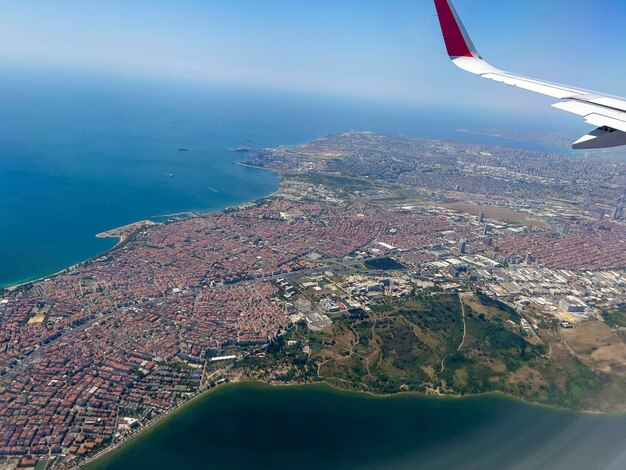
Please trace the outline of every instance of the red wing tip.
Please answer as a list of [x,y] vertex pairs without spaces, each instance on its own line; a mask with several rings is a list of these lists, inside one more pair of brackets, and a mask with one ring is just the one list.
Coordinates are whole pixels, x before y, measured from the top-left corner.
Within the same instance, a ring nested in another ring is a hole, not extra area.
[[474,57],[473,48],[470,41],[466,36],[464,29],[452,5],[449,0],[434,0],[448,55],[453,59],[461,57]]

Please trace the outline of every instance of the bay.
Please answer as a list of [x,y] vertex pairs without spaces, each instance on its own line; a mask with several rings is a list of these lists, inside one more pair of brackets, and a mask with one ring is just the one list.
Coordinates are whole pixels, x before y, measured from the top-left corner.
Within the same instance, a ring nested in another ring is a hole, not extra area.
[[[506,139],[457,133],[458,128],[494,128],[492,114],[471,113],[327,96],[206,84],[88,74],[79,71],[43,70],[24,67],[4,70],[0,86],[0,226],[0,288],[48,275],[109,249],[116,241],[94,238],[97,233],[146,218],[183,211],[212,211],[267,195],[276,189],[278,180],[275,174],[234,165],[246,155],[229,150],[238,147],[263,147],[303,143],[325,134],[354,130],[366,130],[420,137],[507,144]],[[504,118],[497,125],[524,129],[528,124]]]
[[258,383],[245,383],[219,387],[178,410],[155,426],[89,466],[89,470],[146,468],[155,469],[178,468],[235,469],[454,469],[620,469],[626,466],[626,416],[606,416],[575,413],[527,404],[500,396],[487,396],[467,398],[437,398],[414,395],[403,395],[381,398],[338,391],[324,385],[273,387]]

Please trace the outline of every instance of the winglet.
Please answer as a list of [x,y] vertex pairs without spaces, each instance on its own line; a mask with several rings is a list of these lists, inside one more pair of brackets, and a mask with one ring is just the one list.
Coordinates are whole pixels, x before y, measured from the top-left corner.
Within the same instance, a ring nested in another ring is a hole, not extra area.
[[448,54],[452,60],[462,57],[467,57],[479,59],[480,57],[474,46],[450,0],[434,0],[438,15],[440,24]]

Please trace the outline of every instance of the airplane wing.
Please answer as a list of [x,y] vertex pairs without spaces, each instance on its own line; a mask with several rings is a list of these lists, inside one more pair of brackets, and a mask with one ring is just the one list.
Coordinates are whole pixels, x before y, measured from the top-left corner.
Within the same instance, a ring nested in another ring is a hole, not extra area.
[[586,122],[597,127],[597,129],[582,137],[573,144],[573,149],[593,149],[626,145],[626,99],[520,76],[494,68],[481,57],[474,46],[450,0],[434,0],[448,54],[455,65],[466,71],[485,78],[545,95],[561,100],[551,106],[583,117]]

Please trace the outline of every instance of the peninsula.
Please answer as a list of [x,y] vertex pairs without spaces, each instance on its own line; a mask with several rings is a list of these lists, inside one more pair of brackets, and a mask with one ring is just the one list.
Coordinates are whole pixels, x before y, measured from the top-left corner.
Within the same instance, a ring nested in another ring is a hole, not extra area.
[[626,412],[626,229],[621,206],[626,178],[626,164],[617,161],[541,154],[523,150],[364,133],[345,133],[322,138],[302,146],[247,151],[245,164],[279,172],[284,182],[270,197],[219,212],[159,223],[140,223],[106,233],[125,241],[105,254],[54,276],[0,294],[0,455],[17,465],[21,459],[51,459],[58,467],[74,467],[150,425],[155,420],[208,389],[228,381],[257,380],[275,384],[326,382],[339,388],[385,395],[404,391],[456,396],[497,391],[530,401],[581,411]]

